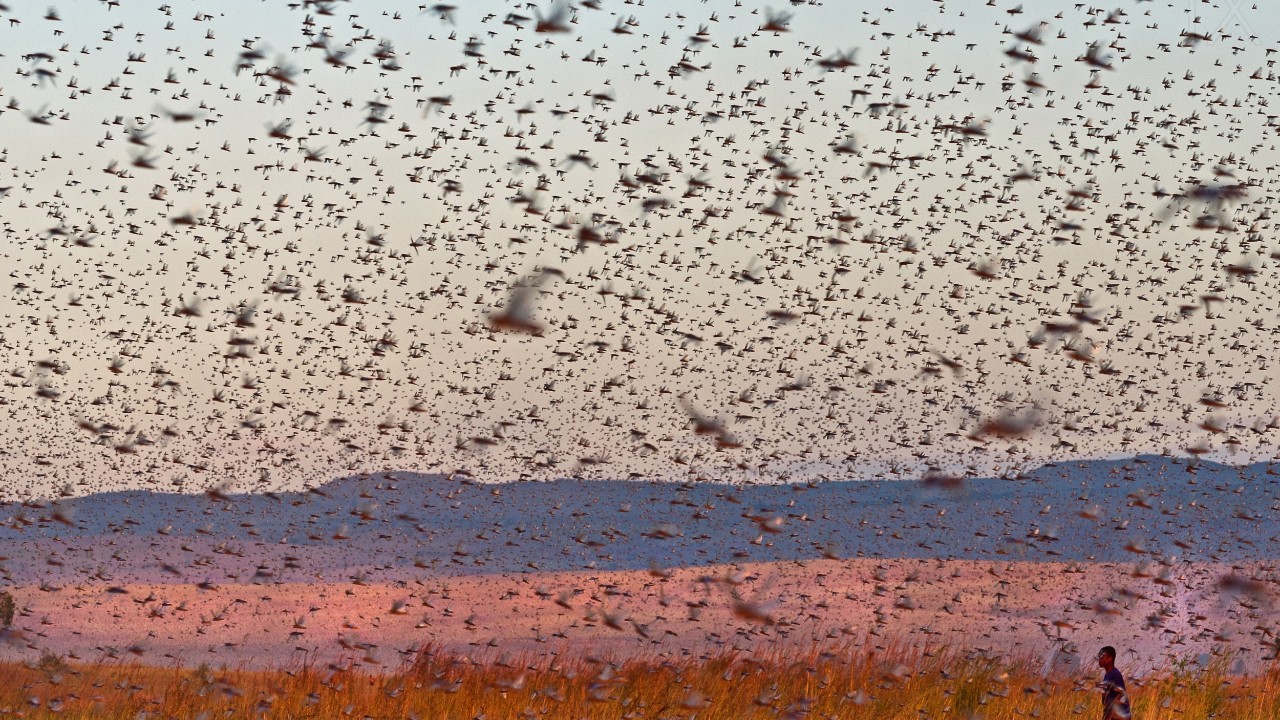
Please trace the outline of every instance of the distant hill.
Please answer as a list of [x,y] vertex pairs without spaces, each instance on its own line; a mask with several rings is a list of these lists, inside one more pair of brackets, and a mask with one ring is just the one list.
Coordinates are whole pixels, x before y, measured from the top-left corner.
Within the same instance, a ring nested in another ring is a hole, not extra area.
[[1088,561],[1144,561],[1159,557],[1223,562],[1279,556],[1280,475],[1269,465],[1232,466],[1159,457],[1139,457],[1126,460],[1057,463],[1012,480],[848,481],[806,485],[746,485],[563,480],[538,483],[481,484],[434,475],[395,473],[340,478],[311,491],[272,494],[194,495],[135,491],[103,493],[46,504],[0,504],[0,561],[10,582],[166,580],[202,582],[303,581],[315,576],[393,581],[428,575],[583,569],[637,569],[747,561],[780,561],[832,556]]

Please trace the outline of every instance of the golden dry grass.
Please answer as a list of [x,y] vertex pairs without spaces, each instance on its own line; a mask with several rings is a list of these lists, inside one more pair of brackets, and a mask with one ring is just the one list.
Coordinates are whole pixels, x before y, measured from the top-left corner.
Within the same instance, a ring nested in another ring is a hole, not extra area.
[[[839,651],[762,655],[727,653],[704,658],[611,660],[603,657],[512,657],[494,653],[479,659],[427,648],[409,665],[396,672],[371,673],[356,666],[298,667],[276,670],[165,668],[114,661],[73,665],[48,654],[41,662],[0,666],[0,717],[51,718],[207,718],[418,718],[470,720],[561,718],[603,720],[633,718],[763,719],[768,718],[864,718],[914,720],[934,717],[1000,719],[1097,717],[1100,708],[1095,671],[1080,677],[1043,677],[1033,663],[950,651],[923,653],[895,650],[871,653],[850,646]],[[1280,716],[1280,670],[1249,676],[1229,676],[1224,660],[1206,667],[1175,666],[1130,682],[1135,716],[1141,720],[1207,718],[1270,720]]]

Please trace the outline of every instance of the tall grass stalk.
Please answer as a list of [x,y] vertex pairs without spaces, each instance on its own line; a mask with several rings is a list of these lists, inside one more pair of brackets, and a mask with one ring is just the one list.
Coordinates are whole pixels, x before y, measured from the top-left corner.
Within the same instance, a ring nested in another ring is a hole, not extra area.
[[[511,654],[492,649],[470,655],[427,645],[401,667],[374,672],[353,656],[349,661],[321,666],[300,664],[271,671],[238,667],[160,667],[113,660],[85,664],[47,655],[36,662],[0,664],[0,718],[204,719],[225,718],[405,718],[472,720],[552,718],[619,720],[634,718],[677,718],[713,720],[831,718],[894,720],[949,718],[993,720],[1094,717],[1099,711],[1096,668],[1082,668],[1080,676],[1044,675],[1042,661],[948,648],[922,650],[890,645],[873,651],[852,643],[846,646],[757,652],[727,650],[702,656],[617,658],[604,655]],[[1129,680],[1135,717],[1143,720],[1205,718],[1272,720],[1280,716],[1280,669],[1247,676],[1230,675],[1224,661],[1202,666],[1179,662],[1164,670]]]

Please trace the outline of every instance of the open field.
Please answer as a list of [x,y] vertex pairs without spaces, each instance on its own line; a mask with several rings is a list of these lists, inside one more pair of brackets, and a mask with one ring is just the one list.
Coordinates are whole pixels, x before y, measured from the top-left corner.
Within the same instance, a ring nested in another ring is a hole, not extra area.
[[673,718],[678,717],[1091,717],[1097,712],[1095,650],[1116,645],[1119,665],[1133,681],[1139,718],[1276,717],[1277,580],[1271,518],[1205,488],[1244,487],[1273,503],[1268,473],[1238,479],[1230,468],[1135,461],[1088,466],[1078,476],[974,481],[957,490],[885,484],[733,488],[711,485],[527,483],[497,488],[431,476],[347,478],[310,493],[229,497],[129,493],[6,506],[2,579],[17,603],[11,627],[0,634],[0,661],[9,670],[0,692],[0,716],[173,717]]
[[[1093,717],[1099,708],[1096,673],[1041,673],[1032,659],[953,651],[913,651],[894,645],[876,653],[846,644],[827,651],[749,653],[728,650],[704,657],[618,659],[607,654],[533,658],[529,653],[482,652],[470,656],[429,647],[398,672],[373,674],[361,670],[305,666],[276,670],[210,668],[158,668],[133,662],[67,663],[51,656],[31,664],[8,663],[0,668],[6,679],[0,686],[0,715],[34,718],[487,718],[592,718],[600,720],[631,718],[867,718],[907,720],[928,717],[1003,719]],[[1228,675],[1220,661],[1201,668],[1174,665],[1129,681],[1135,716],[1148,720],[1183,720],[1187,718],[1268,719],[1280,716],[1280,672],[1270,671],[1251,676]]]
[[322,664],[342,660],[372,671],[395,669],[427,643],[455,652],[513,652],[544,660],[557,654],[610,653],[619,657],[661,656],[681,661],[720,652],[790,652],[854,642],[873,650],[891,636],[908,648],[949,646],[1035,658],[1043,670],[1073,671],[1105,643],[1120,647],[1122,667],[1146,670],[1166,666],[1170,659],[1230,651],[1236,672],[1259,671],[1274,651],[1268,565],[1136,564],[847,559],[824,559],[645,571],[577,571],[418,578],[394,583],[130,584],[70,584],[51,591],[34,586],[10,587],[18,606],[9,644],[0,644],[0,660],[31,661],[46,652],[80,661],[125,658],[155,665],[241,665],[260,668],[307,660]]

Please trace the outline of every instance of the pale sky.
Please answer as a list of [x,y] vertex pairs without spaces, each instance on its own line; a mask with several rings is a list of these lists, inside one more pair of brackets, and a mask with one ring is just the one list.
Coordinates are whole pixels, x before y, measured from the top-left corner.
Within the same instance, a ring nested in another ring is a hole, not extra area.
[[[1275,4],[1121,1],[1098,7],[1045,2],[763,3],[600,1],[596,3],[336,3],[8,4],[0,13],[0,210],[7,298],[0,333],[6,366],[3,498],[130,487],[290,489],[359,471],[467,471],[484,481],[563,476],[779,481],[917,475],[929,470],[1005,474],[1060,458],[1192,452],[1235,463],[1274,456],[1276,297],[1274,221],[1276,134]],[[534,298],[531,311],[514,315],[540,334],[497,322],[514,298]]]

